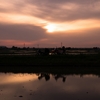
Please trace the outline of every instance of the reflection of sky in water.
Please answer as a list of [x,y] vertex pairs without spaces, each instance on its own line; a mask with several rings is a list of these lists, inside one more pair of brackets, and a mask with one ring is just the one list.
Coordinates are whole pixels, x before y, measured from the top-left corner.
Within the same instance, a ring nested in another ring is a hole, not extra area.
[[93,75],[85,75],[82,77],[80,77],[80,75],[67,75],[63,76],[66,77],[66,81],[64,82],[62,81],[62,77],[58,78],[58,80],[55,80],[54,75],[50,75],[50,80],[46,81],[44,77],[43,78],[39,80],[39,76],[35,74],[14,74],[10,73],[4,74],[5,73],[0,73],[0,100],[100,100],[100,80],[97,76]]

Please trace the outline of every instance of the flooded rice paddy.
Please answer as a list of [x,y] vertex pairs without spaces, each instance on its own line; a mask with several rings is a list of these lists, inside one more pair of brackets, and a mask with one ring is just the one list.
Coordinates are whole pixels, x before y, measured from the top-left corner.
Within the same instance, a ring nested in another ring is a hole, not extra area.
[[80,75],[65,75],[59,74],[41,73],[30,73],[32,74],[24,73],[0,73],[0,100],[100,100],[100,80],[99,75],[88,74]]

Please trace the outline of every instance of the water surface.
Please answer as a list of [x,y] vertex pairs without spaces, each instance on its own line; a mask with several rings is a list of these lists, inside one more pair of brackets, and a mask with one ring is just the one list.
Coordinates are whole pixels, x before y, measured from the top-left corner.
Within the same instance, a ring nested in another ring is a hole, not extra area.
[[99,76],[90,74],[82,75],[65,75],[57,74],[39,73],[34,74],[36,73],[31,74],[25,73],[24,74],[20,73],[15,74],[13,73],[0,73],[0,100],[100,100],[100,80]]

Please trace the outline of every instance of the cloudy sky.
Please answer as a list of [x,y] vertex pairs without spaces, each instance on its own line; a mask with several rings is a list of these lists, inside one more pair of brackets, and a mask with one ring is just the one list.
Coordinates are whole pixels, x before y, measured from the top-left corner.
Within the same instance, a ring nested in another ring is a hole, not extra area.
[[0,45],[4,45],[10,47],[14,45],[14,46],[23,47],[25,43],[26,48],[27,47],[37,47],[38,45],[41,47],[61,47],[61,41],[63,45],[67,47],[96,47],[94,46],[100,47],[100,0],[21,0],[0,0]]

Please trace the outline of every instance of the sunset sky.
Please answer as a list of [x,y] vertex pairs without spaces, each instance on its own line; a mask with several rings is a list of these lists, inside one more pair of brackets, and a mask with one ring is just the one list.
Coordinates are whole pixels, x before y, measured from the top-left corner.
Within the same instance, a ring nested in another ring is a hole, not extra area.
[[14,46],[23,47],[25,43],[26,48],[27,47],[37,47],[38,45],[41,47],[60,47],[62,41],[62,44],[66,47],[100,47],[100,0],[0,0],[0,45],[10,47]]

